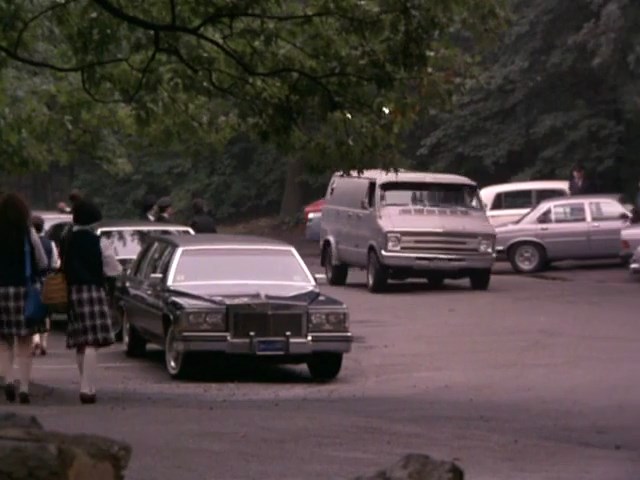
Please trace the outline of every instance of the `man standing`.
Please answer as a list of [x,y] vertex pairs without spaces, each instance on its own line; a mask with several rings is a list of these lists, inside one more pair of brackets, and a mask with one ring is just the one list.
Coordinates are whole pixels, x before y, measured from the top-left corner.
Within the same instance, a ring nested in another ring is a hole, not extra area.
[[155,221],[161,223],[169,223],[171,222],[170,218],[173,212],[171,199],[168,197],[163,197],[156,203],[157,211],[157,216],[155,217]]
[[[60,267],[60,258],[55,243],[44,235],[44,219],[40,216],[32,216],[32,225],[38,236],[41,244],[46,255],[47,263],[47,269],[40,274],[42,279],[49,273],[56,270]],[[50,317],[46,317],[46,330],[41,334],[34,334],[32,342],[33,355],[46,355],[47,351],[47,346],[48,332],[50,329]]]
[[217,230],[213,216],[206,211],[204,199],[196,198],[192,201],[193,217],[190,226],[194,231],[196,233],[217,233]]
[[150,194],[146,194],[142,200],[142,207],[140,219],[145,220],[154,221],[155,219],[154,212],[156,205],[157,200],[155,196]]
[[590,181],[586,177],[584,168],[579,163],[572,169],[572,176],[569,183],[569,189],[571,195],[580,195],[585,194],[592,193],[592,186]]

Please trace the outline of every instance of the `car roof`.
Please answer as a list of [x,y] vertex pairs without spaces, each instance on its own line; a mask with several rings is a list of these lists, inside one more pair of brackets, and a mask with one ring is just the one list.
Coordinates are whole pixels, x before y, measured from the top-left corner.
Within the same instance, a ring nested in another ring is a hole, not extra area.
[[99,222],[96,226],[99,229],[125,229],[129,228],[140,229],[147,229],[151,230],[155,229],[159,230],[174,229],[190,230],[190,227],[183,224],[173,223],[161,223],[148,220],[137,220],[107,219]]
[[161,235],[151,236],[150,239],[159,240],[172,244],[179,248],[191,248],[206,247],[229,246],[266,247],[274,248],[272,247],[294,249],[293,246],[285,242],[269,238],[257,236],[245,235],[213,234],[196,234],[194,235],[166,236]]
[[378,169],[370,169],[361,171],[339,172],[334,173],[334,178],[338,177],[353,177],[374,180],[379,183],[394,182],[396,181],[405,182],[451,183],[476,186],[476,182],[464,176],[454,174],[421,172],[402,169],[395,171],[389,171]]
[[583,194],[581,195],[573,195],[565,197],[559,197],[547,199],[541,202],[540,201],[540,205],[560,203],[569,203],[577,201],[594,200],[611,200],[615,201],[619,203],[622,196],[621,194]]
[[504,192],[526,189],[561,188],[568,191],[569,185],[569,180],[534,180],[532,181],[512,182],[489,185],[481,189],[480,194],[485,195],[497,192],[497,191]]

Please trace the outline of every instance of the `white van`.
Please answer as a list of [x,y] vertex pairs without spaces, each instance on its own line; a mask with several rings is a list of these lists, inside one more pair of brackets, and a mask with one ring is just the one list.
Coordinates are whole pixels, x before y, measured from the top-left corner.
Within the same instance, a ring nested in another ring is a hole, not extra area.
[[350,267],[366,269],[367,288],[373,292],[383,291],[388,280],[403,280],[411,278],[425,278],[430,284],[438,286],[446,279],[469,278],[472,289],[485,290],[489,287],[492,266],[494,262],[495,231],[487,219],[479,197],[477,185],[470,179],[456,175],[404,171],[390,172],[379,170],[369,171],[334,174],[329,184],[322,212],[321,231],[321,263],[325,268],[328,283],[332,285],[345,285]]
[[490,222],[495,226],[503,225],[516,221],[531,209],[544,200],[569,195],[569,181],[555,180],[546,180],[542,181],[529,181],[498,184],[485,187],[479,192]]

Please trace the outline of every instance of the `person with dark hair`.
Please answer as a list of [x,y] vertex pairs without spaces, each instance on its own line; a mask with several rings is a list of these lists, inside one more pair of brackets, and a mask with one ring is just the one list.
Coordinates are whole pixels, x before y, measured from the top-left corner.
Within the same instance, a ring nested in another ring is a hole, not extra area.
[[80,200],[73,206],[73,227],[65,248],[63,267],[69,289],[70,302],[68,315],[67,348],[76,350],[76,359],[81,378],[80,401],[84,404],[96,403],[95,378],[97,367],[97,349],[109,346],[115,342],[115,338],[106,290],[105,264],[112,264],[114,259],[104,260],[104,256],[111,254],[103,250],[99,237],[91,227],[102,219],[102,214],[97,206],[86,200]]
[[570,179],[569,185],[570,195],[580,195],[585,194],[592,193],[592,186],[590,181],[586,176],[584,168],[581,164],[577,164],[572,170],[572,175]]
[[170,218],[173,212],[171,199],[168,197],[163,197],[157,202],[156,206],[157,210],[157,214],[154,221],[161,223],[170,223]]
[[207,212],[204,200],[196,197],[192,202],[193,217],[190,225],[195,233],[217,233],[217,230],[213,216]]
[[[58,269],[60,265],[60,261],[58,252],[54,242],[44,235],[44,219],[38,215],[34,215],[31,220],[33,227],[39,238],[41,244],[46,256],[47,261],[47,265],[45,270],[41,272],[40,281],[44,281],[44,277],[48,274]],[[32,351],[34,355],[47,355],[47,349],[48,332],[50,329],[50,318],[48,315],[45,322],[46,331],[33,335]]]
[[[33,335],[44,330],[45,324],[33,324],[25,319],[25,308],[28,285],[38,284],[38,273],[47,267],[45,254],[35,231],[31,228],[29,207],[19,195],[7,192],[0,200],[0,376],[6,399],[10,402],[16,402],[16,387],[13,374],[14,360],[17,356],[19,388],[18,400],[23,404],[30,403],[29,386],[31,376],[32,360],[31,344]],[[31,275],[28,279],[27,270],[31,270]]]

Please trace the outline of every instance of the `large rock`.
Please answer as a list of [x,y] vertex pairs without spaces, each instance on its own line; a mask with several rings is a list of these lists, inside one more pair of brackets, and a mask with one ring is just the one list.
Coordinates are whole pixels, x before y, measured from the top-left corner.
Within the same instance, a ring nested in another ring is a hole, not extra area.
[[403,457],[397,462],[388,468],[369,476],[360,476],[353,480],[464,480],[464,475],[463,470],[453,462],[442,461],[436,460],[427,455],[419,454],[408,454]]
[[126,444],[103,437],[91,435],[71,435],[45,431],[35,417],[27,417],[9,413],[0,415],[0,479],[8,480],[122,480],[131,456],[131,448]]
[[637,153],[640,148],[640,2],[636,0],[508,0],[513,10],[513,22],[497,48],[487,56],[477,85],[456,102],[454,113],[439,117],[423,134],[425,138],[416,161],[420,168],[465,173],[483,184],[500,181],[542,178],[567,178],[573,163],[582,162],[600,184],[602,190],[636,192],[640,171]]

